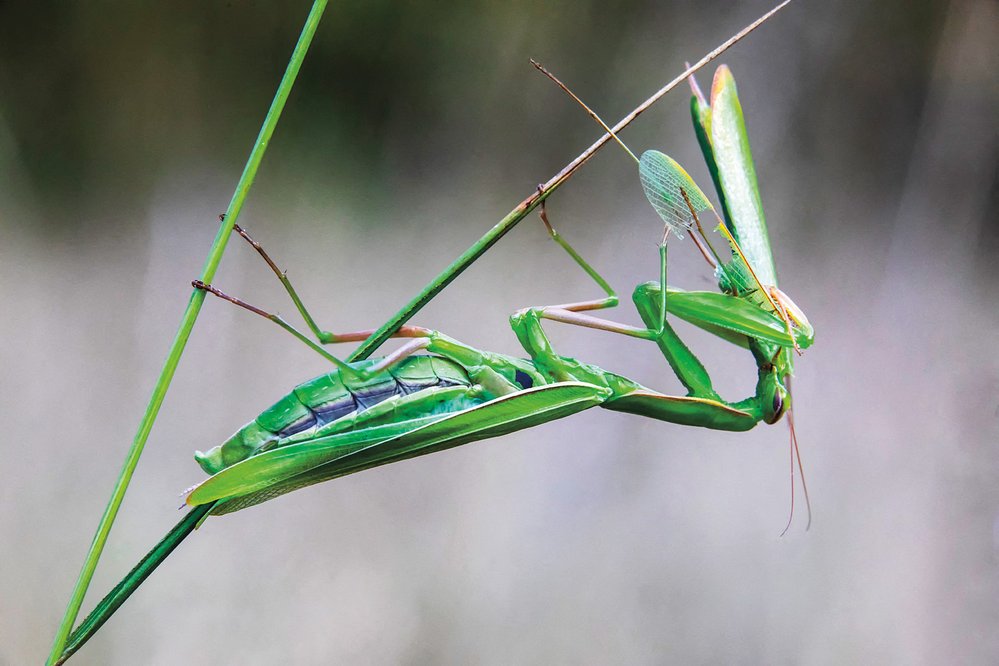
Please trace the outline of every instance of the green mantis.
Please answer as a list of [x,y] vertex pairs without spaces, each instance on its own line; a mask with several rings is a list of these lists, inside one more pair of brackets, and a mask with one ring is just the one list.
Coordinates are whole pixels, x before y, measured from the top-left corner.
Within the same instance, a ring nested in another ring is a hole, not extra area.
[[[589,313],[616,306],[619,298],[602,277],[544,220],[552,237],[603,290],[605,296],[588,301],[526,308],[511,316],[511,325],[528,358],[518,358],[481,350],[432,330],[409,325],[397,329],[393,336],[407,340],[400,349],[379,360],[346,362],[325,351],[323,344],[368,340],[371,331],[332,334],[321,331],[291,285],[259,245],[254,245],[280,278],[316,338],[316,342],[278,317],[233,298],[208,283],[195,286],[278,323],[333,363],[334,370],[299,386],[220,445],[196,457],[210,477],[190,490],[184,500],[195,509],[98,607],[71,636],[70,649],[76,649],[196,524],[208,517],[240,510],[300,488],[362,470],[513,432],[597,406],[680,424],[735,431],[778,421],[790,406],[788,382],[795,350],[810,346],[813,332],[803,314],[785,297],[775,300],[776,280],[772,263],[763,283],[756,268],[761,247],[770,255],[765,226],[749,217],[731,216],[740,204],[727,194],[721,174],[716,178],[725,213],[731,218],[733,259],[726,264],[715,253],[722,293],[667,290],[665,242],[660,253],[660,280],[638,285],[632,297],[645,327],[634,327],[596,317]],[[562,322],[654,343],[688,392],[681,396],[662,394],[625,377],[555,352],[545,332],[544,322]],[[759,373],[753,396],[728,402],[715,392],[708,372],[668,323],[670,313],[750,349]],[[688,215],[697,225],[707,199],[680,166],[667,160],[647,170],[645,189],[671,199],[678,218]],[[719,174],[740,159],[729,159],[727,144],[708,135],[705,153]],[[713,99],[702,125],[724,126]],[[740,113],[736,130],[745,134]]]
[[[661,243],[660,281],[638,285],[632,297],[646,328],[628,326],[587,313],[616,306],[619,298],[601,276],[550,226],[542,208],[542,217],[551,235],[606,293],[602,298],[582,302],[525,308],[511,316],[511,327],[529,358],[521,359],[477,349],[432,330],[409,326],[395,334],[410,340],[397,351],[379,360],[348,364],[307,342],[335,365],[335,371],[301,385],[213,450],[195,455],[210,478],[191,489],[185,500],[192,506],[212,504],[211,515],[236,511],[303,487],[365,469],[520,430],[597,406],[679,424],[736,431],[778,421],[791,404],[787,381],[793,369],[792,351],[811,345],[813,332],[802,312],[778,289],[734,82],[726,67],[716,75],[712,105],[695,96],[695,117],[702,146],[735,232],[730,233],[719,217],[719,226],[733,247],[733,260],[724,264],[712,248],[722,293],[683,291],[665,288],[666,261],[665,242]],[[556,353],[544,331],[545,319],[654,342],[689,393],[683,396],[665,395],[622,376]],[[754,395],[734,403],[723,399],[714,391],[709,374],[675,332],[665,316],[668,312],[750,348],[757,363],[758,379]],[[667,228],[678,234],[695,223],[707,243],[697,212],[714,210],[705,195],[676,161],[650,150],[639,160],[642,187]],[[253,244],[276,272],[320,343],[362,340],[369,333],[323,334],[287,280],[258,244]],[[308,339],[279,318],[246,304],[207,284],[199,287],[276,322],[301,339]],[[733,185],[732,169],[749,174]],[[740,200],[745,182],[752,191]]]

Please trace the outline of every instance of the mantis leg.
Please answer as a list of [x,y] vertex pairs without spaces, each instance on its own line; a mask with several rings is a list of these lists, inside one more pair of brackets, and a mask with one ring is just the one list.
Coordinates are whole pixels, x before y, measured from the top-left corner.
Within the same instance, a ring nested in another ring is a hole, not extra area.
[[704,368],[682,343],[665,321],[665,278],[667,261],[665,235],[660,246],[660,280],[662,287],[660,309],[660,320],[655,329],[636,327],[585,314],[586,311],[609,308],[618,305],[618,297],[607,281],[595,271],[554,228],[548,218],[545,203],[541,203],[540,216],[550,236],[607,294],[607,298],[571,303],[538,307],[518,312],[511,318],[511,322],[526,351],[534,358],[545,356],[557,358],[541,326],[540,318],[638,338],[657,341],[677,375],[691,393],[708,397],[717,397]]
[[[515,313],[511,318],[511,323],[521,343],[531,356],[536,367],[557,382],[579,381],[611,389],[612,395],[602,404],[605,408],[632,413],[669,422],[735,431],[747,430],[755,425],[761,418],[757,402],[749,401],[733,404],[722,401],[710,387],[710,380],[697,359],[690,354],[668,326],[664,327],[664,349],[672,367],[678,369],[677,376],[690,385],[686,396],[670,396],[646,388],[628,379],[572,359],[559,356],[554,351],[542,326],[543,308],[530,308]],[[691,381],[690,376],[696,377],[697,385]],[[677,346],[687,355],[680,355]],[[694,367],[685,366],[689,361]]]
[[[268,312],[230,295],[211,285],[196,280],[191,283],[196,288],[205,291],[221,299],[243,308],[278,325],[339,369],[351,376],[362,378],[371,373],[371,369],[359,370],[328,352],[302,332],[297,329],[277,314]],[[402,326],[392,337],[425,338],[431,334],[430,330],[412,326]],[[364,340],[367,336],[367,332],[362,331],[353,333],[343,334],[340,339],[334,342],[345,342],[353,340]],[[413,352],[411,351],[394,362],[397,363]]]
[[573,379],[561,369],[565,361],[554,351],[542,325],[543,319],[649,340],[656,342],[674,373],[692,396],[717,400],[719,395],[713,389],[709,375],[695,355],[690,351],[668,323],[663,324],[660,330],[644,329],[556,307],[537,307],[519,311],[511,317],[511,324],[522,345],[535,361],[554,370],[553,374],[560,382]]
[[710,376],[699,360],[687,347],[667,322],[658,332],[650,328],[659,323],[659,284],[649,283],[636,289],[635,302],[642,317],[650,327],[646,330],[659,347],[674,373],[688,390],[687,396],[672,396],[653,391],[624,378],[558,355],[554,350],[542,326],[543,319],[551,319],[611,332],[630,334],[619,324],[563,310],[549,311],[545,308],[530,308],[519,311],[511,317],[511,324],[521,343],[530,355],[536,367],[555,381],[581,381],[610,388],[616,394],[603,405],[607,408],[632,413],[675,423],[736,431],[747,430],[760,421],[775,423],[788,405],[788,393],[783,384],[780,368],[768,357],[761,354],[754,339],[750,345],[758,366],[758,379],[755,392],[752,396],[737,402],[724,401],[712,388]]
[[[525,362],[520,368],[496,360],[496,355],[478,350],[433,330],[412,326],[403,326],[392,337],[414,338],[395,351],[370,366],[358,368],[334,356],[278,315],[263,310],[225,293],[213,286],[195,280],[194,286],[277,324],[338,368],[342,373],[362,381],[398,365],[407,358],[420,351],[426,350],[455,361],[465,367],[471,378],[493,396],[505,395],[523,389],[517,375],[526,376],[532,383],[543,383],[543,378]],[[342,337],[366,339],[366,332],[346,333]],[[494,367],[502,367],[498,372]]]
[[[304,304],[287,276],[287,272],[279,268],[260,243],[253,239],[246,230],[236,224],[233,228],[262,258],[279,280],[313,335],[319,343],[323,345],[350,342],[362,342],[368,339],[375,329],[343,333],[335,333],[321,329],[311,314]],[[421,330],[416,327],[403,326],[394,337],[413,337],[414,332]]]
[[[618,304],[619,300],[615,291],[611,286],[554,228],[548,219],[546,207],[546,200],[542,200],[539,215],[551,239],[563,249],[597,284],[606,294],[606,298],[564,304],[552,307],[575,312],[603,309],[614,307]],[[542,191],[541,185],[538,191]]]

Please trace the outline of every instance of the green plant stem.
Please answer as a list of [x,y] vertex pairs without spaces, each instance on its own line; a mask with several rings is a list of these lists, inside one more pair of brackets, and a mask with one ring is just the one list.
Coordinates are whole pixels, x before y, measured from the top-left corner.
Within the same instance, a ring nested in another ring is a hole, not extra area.
[[[126,491],[171,382],[206,295],[202,290],[194,289],[163,367],[96,532],[52,647],[48,660],[52,665],[62,654]],[[203,282],[210,283],[215,275],[235,223],[247,197],[262,159],[326,6],[328,0],[315,0],[292,56],[268,111],[218,231],[200,276]]]

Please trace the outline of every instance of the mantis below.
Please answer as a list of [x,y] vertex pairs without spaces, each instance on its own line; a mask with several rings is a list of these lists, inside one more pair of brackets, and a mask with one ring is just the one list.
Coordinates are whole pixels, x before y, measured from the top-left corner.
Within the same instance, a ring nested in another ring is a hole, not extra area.
[[[697,214],[715,209],[683,168],[664,154],[648,150],[639,161],[641,182],[649,200],[666,225],[659,251],[659,280],[637,285],[632,298],[645,327],[634,327],[589,314],[618,305],[616,292],[550,224],[542,206],[541,217],[550,235],[605,293],[589,301],[525,308],[511,315],[511,325],[528,358],[521,358],[480,350],[431,329],[403,325],[393,336],[408,339],[398,350],[380,359],[346,362],[328,353],[322,345],[366,340],[371,331],[334,334],[320,329],[287,278],[258,243],[237,226],[236,230],[258,251],[279,278],[314,336],[314,340],[279,317],[234,298],[214,286],[195,281],[195,286],[277,323],[331,362],[335,370],[300,385],[217,447],[195,456],[210,477],[186,492],[186,503],[195,507],[112,591],[70,636],[63,661],[87,641],[174,547],[208,516],[233,512],[325,480],[523,429],[597,406],[674,423],[731,431],[747,431],[759,422],[776,423],[791,407],[789,379],[793,371],[793,355],[813,343],[813,329],[800,309],[779,289],[742,113],[732,75],[724,65],[716,73],[709,104],[696,88],[692,103],[695,130],[719,196],[723,215],[718,227],[731,246],[732,258],[725,263],[707,240]],[[655,344],[688,393],[682,396],[661,394],[630,379],[555,352],[543,328],[544,321],[559,322],[635,338]],[[753,396],[729,402],[715,392],[708,371],[669,325],[669,313],[750,350],[756,364],[757,380]],[[708,249],[691,234],[716,272],[721,292],[692,292],[666,287],[666,237],[696,226]]]

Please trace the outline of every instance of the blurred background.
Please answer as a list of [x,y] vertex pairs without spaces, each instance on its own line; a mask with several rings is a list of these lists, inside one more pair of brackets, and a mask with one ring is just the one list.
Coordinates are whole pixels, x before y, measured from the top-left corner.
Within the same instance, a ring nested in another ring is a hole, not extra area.
[[[208,523],[180,547],[76,658],[78,664],[546,663],[997,663],[999,649],[999,425],[997,143],[999,9],[992,0],[857,3],[800,0],[723,57],[738,79],[783,289],[808,313],[817,341],[796,364],[795,412],[815,518],[808,533],[801,502],[788,535],[778,539],[789,505],[788,436],[784,423],[738,435],[682,427],[599,410],[498,439],[352,476]],[[305,16],[309,3],[187,1],[171,3],[0,3],[0,466],[0,664],[41,663],[202,263]],[[487,229],[600,135],[592,121],[527,63],[532,56],[550,68],[611,122],[769,7],[768,2],[577,2],[331,3],[240,221],[273,253],[328,329],[377,326]],[[179,519],[179,492],[203,478],[191,452],[213,446],[302,380],[328,371],[322,360],[278,329],[231,306],[209,299],[166,400],[85,604],[85,612]],[[413,320],[484,349],[519,353],[506,316],[519,307],[593,297],[597,290],[548,240],[534,216],[524,222]],[[659,224],[644,199],[631,160],[611,144],[549,200],[552,221],[625,297],[614,318],[638,323],[628,297],[634,284],[656,278]],[[590,331],[550,326],[558,349],[669,392],[682,390],[654,347]],[[691,129],[686,90],[665,98],[622,135],[634,149],[659,148],[677,157],[706,188],[709,180]],[[292,314],[281,288],[249,248],[233,239],[215,284],[257,305]],[[723,394],[733,400],[751,394],[756,374],[750,355],[684,326]],[[670,251],[672,284],[712,289],[711,275],[689,242]]]

